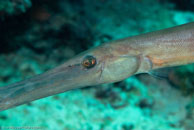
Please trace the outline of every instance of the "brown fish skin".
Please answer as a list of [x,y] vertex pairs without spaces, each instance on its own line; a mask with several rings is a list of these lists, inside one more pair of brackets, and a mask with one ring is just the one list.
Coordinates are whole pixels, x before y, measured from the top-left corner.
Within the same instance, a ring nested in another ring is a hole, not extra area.
[[172,66],[182,65],[192,63],[194,62],[194,23],[188,23],[190,24],[186,24],[179,26],[158,31],[148,33],[129,38],[124,39],[120,41],[120,44],[124,44],[126,46],[130,46],[133,50],[137,50],[143,57],[147,57],[152,63],[152,69],[154,69]]
[[[172,66],[184,65],[194,62],[194,23],[190,23],[179,26],[162,30],[139,35],[119,40],[104,44],[100,46],[89,50],[84,52],[73,58],[61,65],[49,71],[26,80],[3,87],[0,87],[0,111],[4,110],[20,105],[42,98],[70,90],[88,86],[96,85],[106,83],[110,83],[120,81],[129,77],[134,74],[143,73],[149,72],[150,70]],[[91,67],[87,67],[83,65],[83,60],[88,56],[93,57],[92,63],[96,64]]]

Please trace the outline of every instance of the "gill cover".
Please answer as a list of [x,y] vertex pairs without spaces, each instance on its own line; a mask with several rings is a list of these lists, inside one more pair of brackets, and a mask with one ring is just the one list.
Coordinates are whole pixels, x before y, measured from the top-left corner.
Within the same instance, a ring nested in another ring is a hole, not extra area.
[[103,63],[102,67],[102,71],[100,79],[103,83],[107,83],[120,81],[136,73],[139,68],[139,58],[135,56],[116,56],[115,58],[109,59]]

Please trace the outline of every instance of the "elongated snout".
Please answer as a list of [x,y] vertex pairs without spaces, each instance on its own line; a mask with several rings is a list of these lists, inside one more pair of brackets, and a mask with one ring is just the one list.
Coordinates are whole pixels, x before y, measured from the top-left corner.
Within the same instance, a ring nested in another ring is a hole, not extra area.
[[0,88],[0,110],[4,110],[12,107],[27,103],[41,98],[60,93],[70,90],[86,86],[93,85],[97,84],[99,82],[96,82],[101,72],[99,67],[92,68],[92,67],[97,65],[96,60],[93,56],[87,56],[82,59],[77,57],[73,59],[54,69],[29,79],[3,87]]

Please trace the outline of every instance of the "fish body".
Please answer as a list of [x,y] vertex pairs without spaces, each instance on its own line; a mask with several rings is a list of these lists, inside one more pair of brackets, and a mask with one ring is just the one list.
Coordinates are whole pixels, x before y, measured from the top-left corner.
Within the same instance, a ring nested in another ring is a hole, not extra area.
[[110,42],[84,52],[74,57],[63,64],[55,68],[44,73],[25,80],[4,87],[0,87],[0,111],[4,110],[20,105],[42,98],[67,91],[87,86],[91,86],[106,83],[111,83],[123,80],[133,75],[141,73],[145,73],[155,69],[188,64],[194,62],[194,23],[190,23],[179,26],[152,32],[139,35],[123,39]]

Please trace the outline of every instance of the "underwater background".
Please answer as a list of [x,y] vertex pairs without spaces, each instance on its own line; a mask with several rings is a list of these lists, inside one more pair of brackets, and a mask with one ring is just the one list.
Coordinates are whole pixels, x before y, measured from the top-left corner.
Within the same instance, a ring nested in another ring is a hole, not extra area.
[[[61,64],[68,59],[83,51],[106,42],[117,39],[135,35],[166,28],[194,21],[194,0],[102,0],[0,0],[0,86],[4,86],[11,83],[42,73]],[[111,84],[107,84],[84,88],[71,91],[41,99],[15,108],[0,112],[0,130],[15,129],[73,130],[194,130],[194,64],[172,68],[165,73],[165,78],[161,78],[159,72],[159,77],[155,75],[142,74],[131,77],[123,81]]]

